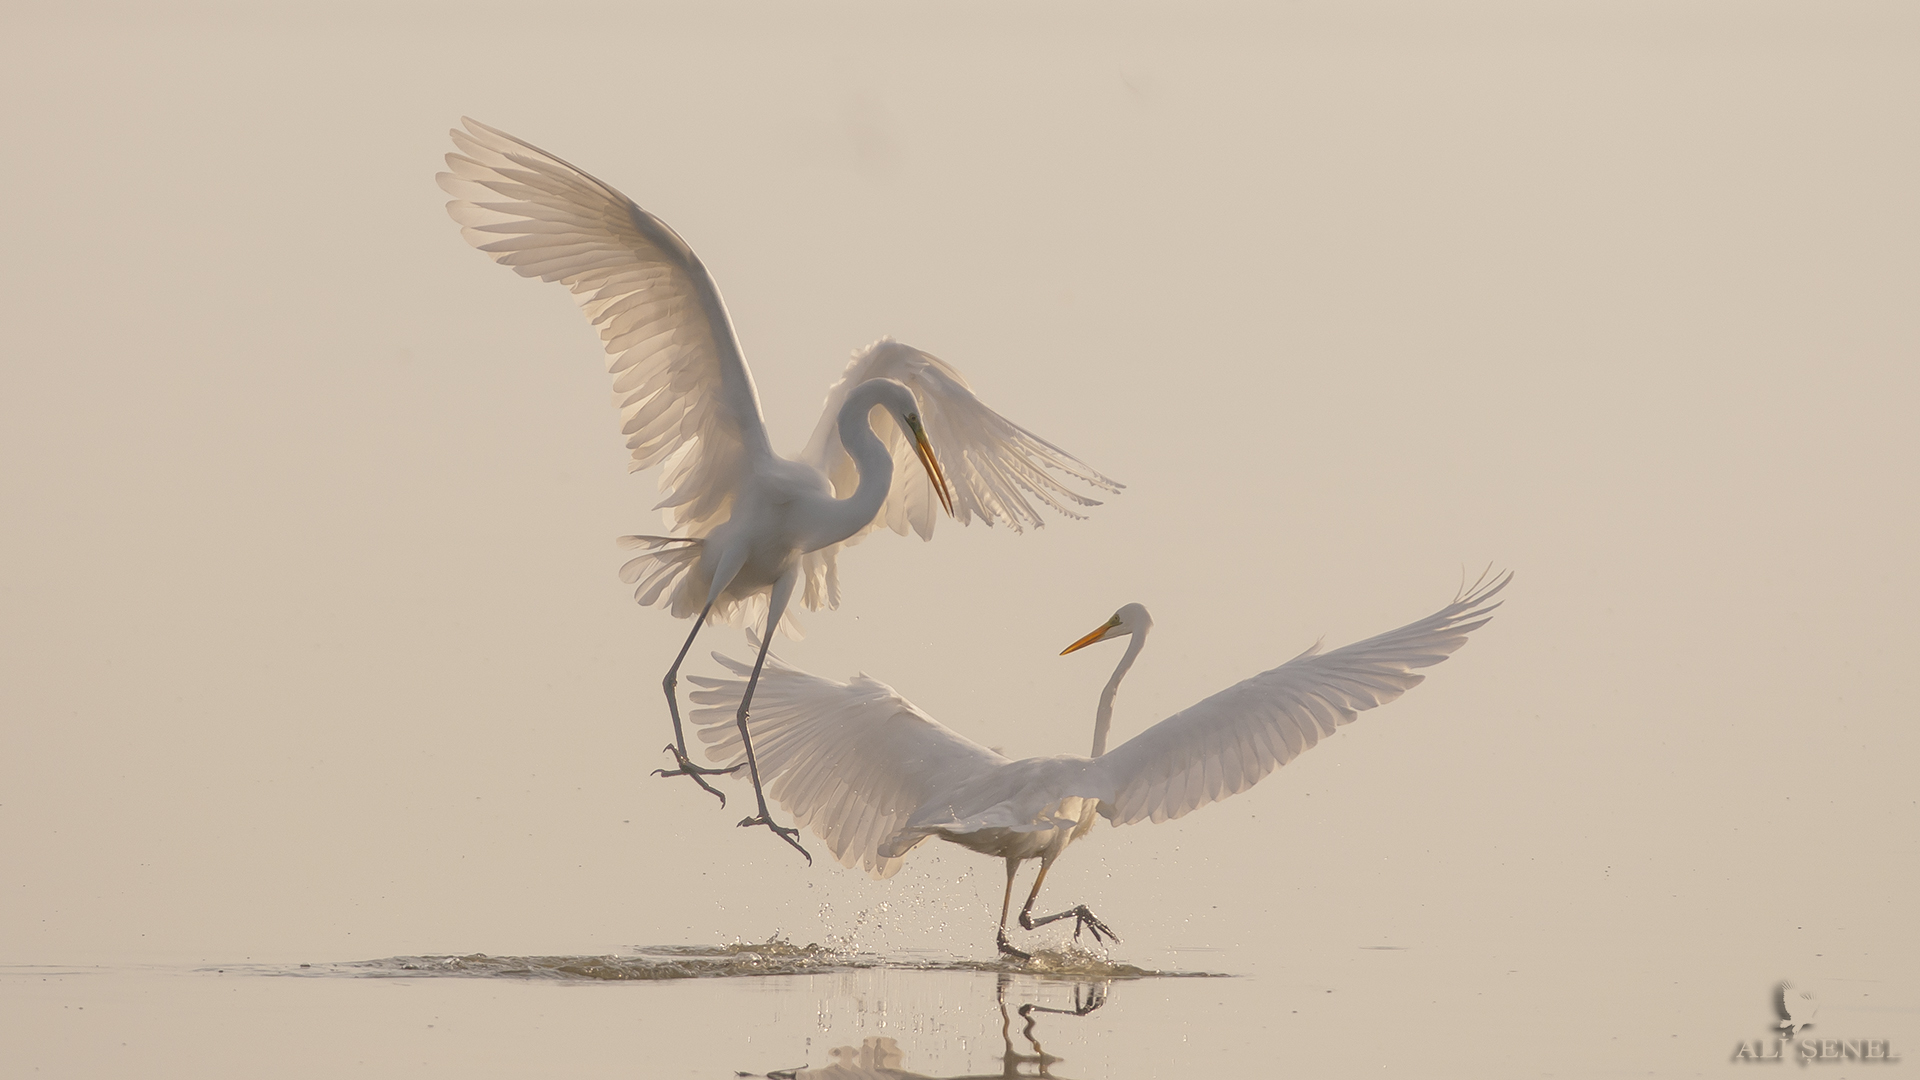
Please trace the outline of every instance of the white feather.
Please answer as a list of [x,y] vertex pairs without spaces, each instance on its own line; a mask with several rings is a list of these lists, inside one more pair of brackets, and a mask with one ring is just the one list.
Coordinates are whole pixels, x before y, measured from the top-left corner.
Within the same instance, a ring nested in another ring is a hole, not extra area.
[[[1065,756],[1008,760],[937,723],[888,686],[862,675],[840,684],[768,659],[756,692],[751,722],[756,755],[770,794],[823,839],[842,863],[890,876],[907,850],[930,835],[1009,859],[1035,857],[1082,817],[1079,803],[1097,801],[1099,814],[1118,824],[1169,820],[1243,791],[1363,712],[1392,700],[1424,679],[1416,670],[1440,663],[1490,618],[1510,574],[1467,592],[1425,619],[1328,653],[1313,647],[1278,667],[1242,681],[1154,725],[1101,757]],[[703,689],[692,698],[705,707],[691,713],[712,761],[729,765],[744,760],[734,715],[745,680],[695,677]],[[750,666],[715,655],[739,676]]]
[[[1100,505],[1099,501],[1077,491],[1073,484],[1116,493],[1124,487],[1065,451],[1005,418],[981,402],[959,371],[935,356],[887,337],[855,353],[839,380],[829,388],[822,415],[800,459],[827,475],[837,498],[849,496],[859,480],[854,463],[841,444],[835,420],[850,391],[870,379],[889,378],[907,385],[917,400],[929,440],[951,486],[954,516],[965,526],[977,516],[989,524],[1004,523],[1017,532],[1044,524],[1040,506],[1075,519],[1079,508]],[[940,508],[926,473],[914,467],[913,444],[894,426],[874,424],[895,463],[894,484],[881,510],[868,526],[842,542],[808,553],[804,561],[808,607],[838,606],[837,555],[883,525],[904,536],[911,530],[923,539],[932,538]]]
[[[755,387],[716,284],[699,258],[671,228],[611,186],[559,158],[500,130],[467,118],[438,182],[455,199],[446,206],[469,243],[518,274],[566,284],[601,335],[634,471],[661,464],[661,502],[677,539],[704,538],[735,515],[738,501],[757,491],[780,497],[819,484],[835,499],[848,499],[857,487],[858,471],[839,434],[839,414],[853,391],[872,380],[893,379],[911,390],[934,453],[947,472],[957,519],[1006,523],[1016,531],[1041,524],[1040,507],[1078,518],[1078,508],[1099,504],[1076,487],[1114,492],[1122,486],[984,405],[952,365],[887,337],[858,352],[829,392],[812,440],[797,462],[781,460],[771,450]],[[810,609],[839,606],[838,554],[880,525],[930,538],[940,503],[910,439],[875,406],[871,425],[895,467],[880,510],[848,537],[798,554],[802,602]],[[661,604],[684,618],[706,605],[711,578],[695,571],[699,554],[655,548],[623,569],[641,604]],[[732,622],[765,610],[763,581],[720,596],[713,617]]]
[[671,228],[615,189],[563,160],[487,125],[465,118],[466,129],[450,132],[460,152],[446,155],[450,171],[437,175],[440,186],[456,198],[446,207],[471,245],[523,276],[564,283],[600,334],[635,471],[667,462],[659,482],[674,525],[697,537],[725,519],[750,452],[771,453],[757,395],[718,289],[701,261]]

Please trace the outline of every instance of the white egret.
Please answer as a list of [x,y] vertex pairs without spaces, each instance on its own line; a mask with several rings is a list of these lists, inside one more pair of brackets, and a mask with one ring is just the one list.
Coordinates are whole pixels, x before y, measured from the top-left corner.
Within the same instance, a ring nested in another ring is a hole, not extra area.
[[[1051,864],[1102,815],[1115,825],[1170,820],[1245,790],[1364,711],[1392,700],[1425,678],[1414,670],[1441,662],[1490,618],[1510,573],[1461,591],[1447,607],[1406,626],[1324,654],[1318,644],[1278,667],[1242,681],[1152,726],[1108,753],[1105,749],[1117,687],[1142,650],[1152,622],[1143,606],[1131,603],[1062,654],[1101,640],[1132,639],[1100,696],[1090,754],[1010,760],[949,730],[886,685],[861,674],[844,684],[805,673],[772,659],[760,680],[754,739],[768,790],[847,867],[862,866],[879,879],[893,875],[910,849],[933,836],[1006,861],[1007,882],[996,942],[1001,953],[1029,958],[1008,942],[1006,922],[1018,864],[1037,857],[1042,863],[1018,921],[1027,930],[1069,917],[1099,939],[1114,935],[1084,904],[1036,919],[1031,912]],[[738,761],[743,743],[724,723],[744,687],[740,680],[696,677],[694,720],[712,761]],[[746,666],[715,653],[738,676]]]
[[[881,524],[930,539],[937,505],[965,524],[974,516],[1020,528],[1043,523],[1036,503],[1074,518],[1073,507],[1099,504],[1074,486],[1117,491],[1119,485],[980,403],[957,371],[934,356],[886,338],[859,352],[828,392],[825,412],[797,461],[773,452],[756,392],[723,301],[708,270],[674,230],[609,185],[507,133],[466,118],[438,182],[454,198],[446,207],[470,243],[518,274],[566,284],[603,339],[633,471],[666,462],[660,481],[673,535],[621,538],[644,552],[621,570],[642,605],[666,605],[674,616],[698,618],[663,682],[674,731],[675,770],[726,801],[702,776],[731,770],[703,769],[689,760],[675,693],[678,669],[708,616],[735,622],[765,606],[764,642],[788,617],[788,601],[804,579],[803,602],[812,609],[839,604],[836,554]],[[796,833],[770,821],[746,724],[754,679],[739,703],[738,723],[759,809],[741,825],[766,825],[805,855]],[[875,432],[878,410],[893,419]],[[924,481],[906,463],[917,455]]]

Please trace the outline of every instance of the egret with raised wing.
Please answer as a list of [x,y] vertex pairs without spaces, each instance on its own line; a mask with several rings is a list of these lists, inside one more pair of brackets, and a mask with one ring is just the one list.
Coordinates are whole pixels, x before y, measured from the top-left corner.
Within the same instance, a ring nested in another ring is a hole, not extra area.
[[803,580],[802,601],[812,610],[839,604],[837,553],[881,525],[931,538],[937,506],[964,524],[975,516],[1015,528],[1042,524],[1041,506],[1075,518],[1075,508],[1098,504],[1085,490],[1117,491],[1121,486],[982,404],[955,369],[932,355],[886,338],[857,353],[827,395],[826,409],[798,460],[773,452],[754,385],[723,301],[708,270],[676,232],[608,184],[507,133],[467,118],[438,182],[454,198],[446,207],[470,243],[517,274],[563,283],[601,334],[634,471],[665,462],[659,485],[672,534],[622,537],[641,552],[621,569],[641,605],[665,605],[675,617],[698,617],[663,681],[674,731],[674,768],[659,775],[685,775],[726,802],[703,777],[746,765],[759,807],[741,826],[765,825],[805,855],[796,829],[779,827],[769,816],[747,721],[760,663],[737,704],[743,762],[715,771],[689,760],[676,698],[676,674],[708,617],[734,622],[765,610],[762,653],[776,626],[791,625],[787,604]]
[[[1152,623],[1144,606],[1131,603],[1062,653],[1123,636],[1132,639],[1099,699],[1090,756],[1068,755],[1011,760],[944,727],[885,684],[861,674],[842,684],[770,660],[760,680],[754,738],[768,792],[803,826],[809,826],[843,865],[864,867],[878,879],[893,875],[910,849],[932,836],[1005,860],[1007,881],[996,944],[1004,955],[1031,958],[1008,942],[1006,923],[1018,864],[1036,857],[1042,863],[1018,921],[1027,930],[1069,917],[1101,941],[1114,935],[1084,904],[1037,918],[1031,914],[1049,868],[1101,815],[1116,825],[1172,819],[1245,790],[1362,712],[1392,700],[1425,678],[1415,670],[1441,662],[1492,616],[1495,597],[1512,578],[1507,574],[1462,590],[1447,607],[1407,626],[1325,653],[1317,644],[1289,661],[1220,692],[1148,728],[1109,753],[1105,749],[1118,684],[1139,656]],[[725,723],[747,683],[696,676],[694,720],[714,762],[740,761],[743,742]],[[716,654],[738,676],[748,667]]]

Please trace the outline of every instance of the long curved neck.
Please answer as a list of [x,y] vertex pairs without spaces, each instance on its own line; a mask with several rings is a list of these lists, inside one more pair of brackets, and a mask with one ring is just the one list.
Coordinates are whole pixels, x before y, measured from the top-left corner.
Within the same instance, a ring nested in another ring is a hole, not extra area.
[[1091,756],[1098,757],[1104,755],[1112,718],[1113,706],[1119,685],[1143,649],[1146,641],[1147,632],[1144,628],[1132,634],[1127,648],[1100,696],[1096,715]]
[[850,394],[840,410],[837,423],[841,444],[853,461],[859,478],[856,489],[848,498],[831,500],[825,511],[823,526],[825,535],[815,547],[827,546],[845,540],[871,523],[885,501],[892,485],[894,466],[891,454],[872,430],[870,414],[885,389],[885,384],[871,380],[859,386]]

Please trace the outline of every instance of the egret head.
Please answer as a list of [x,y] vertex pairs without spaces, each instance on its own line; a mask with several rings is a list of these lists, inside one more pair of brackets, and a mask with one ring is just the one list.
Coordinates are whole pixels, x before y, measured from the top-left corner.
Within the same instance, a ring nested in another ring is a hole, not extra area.
[[929,442],[921,419],[919,405],[911,391],[903,384],[891,379],[875,379],[865,385],[881,384],[874,388],[880,402],[894,417],[914,445],[915,452],[927,474],[937,496],[950,517],[954,514],[952,496],[941,468]]
[[1144,632],[1152,626],[1152,621],[1145,607],[1138,603],[1131,603],[1122,607],[1105,623],[1064,649],[1060,655],[1065,655],[1098,641],[1109,640]]

